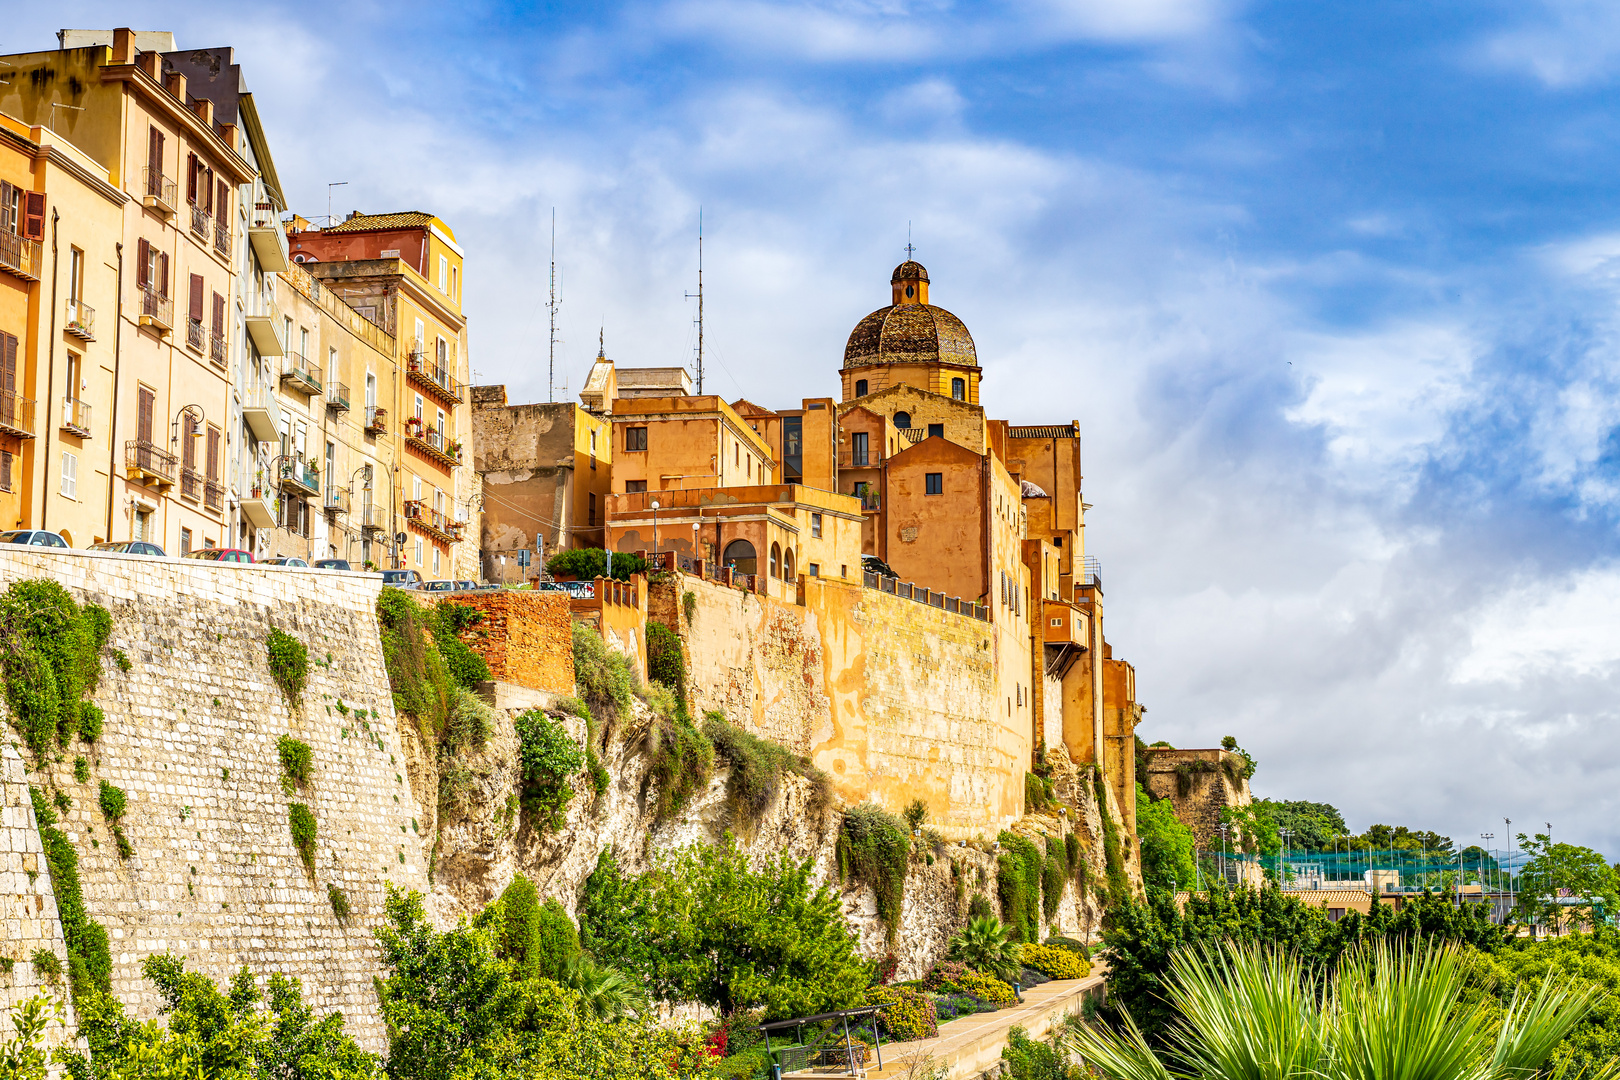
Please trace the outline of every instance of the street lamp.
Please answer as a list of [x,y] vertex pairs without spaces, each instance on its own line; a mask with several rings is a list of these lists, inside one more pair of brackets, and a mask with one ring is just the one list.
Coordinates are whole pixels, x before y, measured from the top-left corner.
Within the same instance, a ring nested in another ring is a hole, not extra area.
[[657,526],[657,512],[660,507],[660,503],[655,499],[650,503],[653,514],[653,554],[656,558],[658,551]]

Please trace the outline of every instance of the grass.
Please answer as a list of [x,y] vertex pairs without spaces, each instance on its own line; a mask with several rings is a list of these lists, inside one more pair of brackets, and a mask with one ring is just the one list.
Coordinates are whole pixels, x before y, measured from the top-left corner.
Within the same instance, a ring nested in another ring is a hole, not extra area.
[[751,829],[777,799],[785,776],[797,773],[811,782],[810,811],[818,821],[832,802],[831,778],[806,758],[768,740],[756,736],[729,722],[722,712],[706,712],[702,733],[731,767],[727,785],[727,804],[740,824]]

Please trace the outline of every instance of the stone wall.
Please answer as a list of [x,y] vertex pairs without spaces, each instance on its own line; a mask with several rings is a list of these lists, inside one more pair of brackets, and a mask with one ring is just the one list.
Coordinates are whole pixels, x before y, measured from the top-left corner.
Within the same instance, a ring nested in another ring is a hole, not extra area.
[[[67,794],[74,801],[59,826],[75,845],[87,913],[106,927],[111,939],[114,992],[138,1019],[156,1017],[160,1002],[140,971],[144,957],[170,951],[222,984],[242,964],[260,976],[277,970],[302,979],[307,1002],[322,1012],[341,1008],[356,1039],[374,1051],[385,1045],[371,978],[381,973],[373,929],[381,919],[385,883],[428,891],[425,867],[411,830],[415,813],[373,612],[380,578],[358,574],[14,548],[0,550],[0,588],[23,578],[54,577],[78,600],[99,603],[113,615],[109,649],[122,649],[132,665],[126,673],[107,660],[94,699],[106,713],[105,733],[93,748],[77,744],[29,781]],[[277,627],[307,645],[308,684],[297,706],[289,706],[267,667],[266,638]],[[288,733],[312,746],[314,774],[307,788],[289,797],[282,789],[277,739]],[[122,860],[98,808],[97,786],[102,779],[125,790],[129,803],[123,826],[135,854]],[[314,872],[307,873],[291,841],[287,813],[294,800],[309,805],[319,825]],[[5,824],[18,823],[27,789],[12,771],[4,780]],[[0,866],[38,851],[8,827]],[[327,898],[329,884],[345,891],[353,914],[340,925]],[[75,782],[72,759],[81,753],[89,760],[89,782]]]
[[575,685],[568,595],[560,592],[504,591],[492,593],[450,593],[448,600],[483,612],[483,620],[464,631],[461,638],[486,661],[495,680],[547,692],[571,695]]
[[1191,830],[1201,851],[1220,850],[1220,814],[1225,808],[1249,806],[1252,798],[1247,780],[1241,776],[1246,761],[1240,756],[1218,748],[1182,750],[1149,747],[1147,751],[1148,791],[1158,799],[1170,799],[1179,820]]

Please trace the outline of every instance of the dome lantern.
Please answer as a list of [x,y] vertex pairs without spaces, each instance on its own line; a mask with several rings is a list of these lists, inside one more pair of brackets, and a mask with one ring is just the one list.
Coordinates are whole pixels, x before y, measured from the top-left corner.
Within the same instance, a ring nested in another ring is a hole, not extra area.
[[891,279],[894,305],[928,304],[929,277],[925,268],[917,262],[908,260],[896,267]]

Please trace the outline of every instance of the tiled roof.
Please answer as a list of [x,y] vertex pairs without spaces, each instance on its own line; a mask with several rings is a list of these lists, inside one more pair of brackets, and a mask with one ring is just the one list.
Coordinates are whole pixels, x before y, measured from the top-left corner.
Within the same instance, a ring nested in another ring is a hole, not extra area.
[[433,221],[434,215],[422,212],[399,212],[373,215],[358,214],[338,224],[323,229],[323,233],[337,233],[410,228],[425,228]]
[[1016,439],[1049,439],[1078,438],[1079,434],[1077,426],[1070,424],[1058,426],[1010,426],[1008,430],[1009,436]]
[[907,304],[882,308],[858,322],[846,345],[845,368],[893,363],[941,363],[977,366],[976,353],[972,339],[964,324],[949,311],[932,305]]

